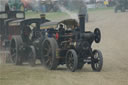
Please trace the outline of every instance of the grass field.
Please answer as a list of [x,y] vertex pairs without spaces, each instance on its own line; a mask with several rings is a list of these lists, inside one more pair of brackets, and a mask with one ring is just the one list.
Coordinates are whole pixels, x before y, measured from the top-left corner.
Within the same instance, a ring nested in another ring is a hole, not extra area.
[[[49,13],[45,13],[47,18],[47,19],[54,20],[58,20],[67,18],[71,18],[70,17],[67,13],[61,12],[51,12]],[[38,18],[41,16],[39,15],[43,13],[41,12],[35,12],[29,11],[24,14],[26,14],[26,18]],[[95,14],[95,11],[101,11],[108,10],[112,10],[112,8],[98,8],[94,9],[90,9],[89,8],[88,13],[93,13],[94,12]],[[75,13],[77,16],[78,12],[77,11],[74,11],[70,13]]]
[[[49,13],[46,13],[46,15],[47,19],[54,20],[54,19],[58,19],[63,17],[67,17],[69,16],[65,13],[59,12],[53,12]],[[40,18],[40,14],[43,14],[40,12],[36,13],[38,12],[33,12],[29,11],[31,12],[26,12],[26,18]]]

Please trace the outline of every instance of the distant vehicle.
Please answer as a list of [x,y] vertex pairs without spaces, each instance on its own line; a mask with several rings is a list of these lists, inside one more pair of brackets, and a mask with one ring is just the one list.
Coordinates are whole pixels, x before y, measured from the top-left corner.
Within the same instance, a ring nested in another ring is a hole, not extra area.
[[39,11],[47,12],[52,11],[58,11],[58,9],[57,5],[58,1],[56,0],[51,0],[53,1],[49,0],[8,0],[9,7],[13,10],[20,11],[25,11],[23,10],[28,11],[26,10]]
[[126,12],[124,11],[128,10],[128,0],[117,0],[116,2],[115,13],[119,12],[117,11],[120,10],[122,12]]
[[25,10],[24,3],[20,1],[22,0],[8,0],[8,3],[11,10],[16,11],[24,11]]
[[16,11],[20,11],[31,10],[35,10],[35,6],[38,5],[37,1],[33,0],[8,0],[8,3],[11,10]]

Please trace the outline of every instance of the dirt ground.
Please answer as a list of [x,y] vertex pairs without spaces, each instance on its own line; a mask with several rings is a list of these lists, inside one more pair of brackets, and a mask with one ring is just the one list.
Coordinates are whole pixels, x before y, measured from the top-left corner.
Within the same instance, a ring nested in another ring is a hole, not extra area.
[[59,66],[57,70],[53,71],[50,71],[43,67],[39,65],[33,68],[27,65],[20,66],[16,66],[9,64],[4,64],[0,65],[0,85],[128,85],[128,12],[122,13],[118,13],[116,14],[112,11],[114,10],[106,10],[104,11],[98,11],[90,12],[89,15],[90,20],[89,23],[86,24],[86,30],[90,30],[92,31],[95,29],[94,28],[98,27],[101,29],[102,33],[102,40],[100,44],[93,44],[93,47],[102,51],[104,58],[104,63],[103,68],[101,72],[93,72],[90,65],[85,65],[83,69],[79,71],[73,73],[67,70],[65,66]]

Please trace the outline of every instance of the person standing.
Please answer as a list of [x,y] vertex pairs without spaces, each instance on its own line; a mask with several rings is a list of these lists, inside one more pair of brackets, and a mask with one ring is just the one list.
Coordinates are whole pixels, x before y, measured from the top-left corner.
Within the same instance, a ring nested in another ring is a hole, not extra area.
[[10,10],[8,3],[6,3],[5,6],[5,11],[7,12],[11,11]]

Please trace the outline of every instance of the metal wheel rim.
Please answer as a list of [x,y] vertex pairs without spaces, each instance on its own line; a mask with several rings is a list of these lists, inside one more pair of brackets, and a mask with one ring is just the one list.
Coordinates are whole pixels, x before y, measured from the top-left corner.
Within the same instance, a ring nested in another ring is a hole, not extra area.
[[44,56],[43,60],[45,65],[49,67],[52,65],[52,53],[51,46],[49,41],[45,41],[44,45],[43,46],[43,58]]
[[100,68],[101,60],[100,62],[100,57],[97,51],[96,53],[95,51],[94,56],[94,66],[96,69]]
[[74,61],[73,54],[70,52],[69,51],[67,58],[67,65],[70,70],[72,70],[74,65]]

